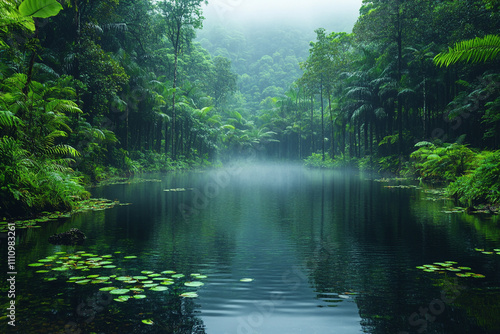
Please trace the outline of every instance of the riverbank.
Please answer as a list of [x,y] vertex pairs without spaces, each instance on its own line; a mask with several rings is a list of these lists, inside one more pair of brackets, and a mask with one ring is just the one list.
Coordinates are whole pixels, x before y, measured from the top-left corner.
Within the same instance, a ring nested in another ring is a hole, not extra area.
[[442,183],[445,195],[456,200],[457,204],[465,207],[467,212],[482,212],[498,214],[500,205],[500,150],[494,151],[485,150],[481,151],[470,149],[466,145],[445,143],[437,144],[426,142],[416,143],[416,149],[407,159],[397,156],[382,157],[376,158],[371,157],[357,158],[339,157],[335,159],[327,157],[323,160],[321,154],[314,154],[304,160],[306,166],[316,168],[343,168],[348,167],[363,170],[374,171],[384,173],[390,173],[402,177],[414,178],[426,183]]
[[18,164],[16,169],[11,166],[4,166],[3,183],[0,195],[0,219],[4,222],[21,221],[20,226],[33,226],[37,223],[66,216],[86,206],[87,201],[99,201],[103,199],[91,199],[89,189],[101,185],[117,183],[130,183],[130,177],[157,172],[167,172],[211,167],[219,165],[202,158],[187,158],[183,157],[174,161],[166,155],[152,152],[130,152],[131,159],[127,155],[123,161],[114,165],[97,165],[90,169],[83,163],[68,167],[55,168],[59,166],[53,161],[31,159],[29,164]]

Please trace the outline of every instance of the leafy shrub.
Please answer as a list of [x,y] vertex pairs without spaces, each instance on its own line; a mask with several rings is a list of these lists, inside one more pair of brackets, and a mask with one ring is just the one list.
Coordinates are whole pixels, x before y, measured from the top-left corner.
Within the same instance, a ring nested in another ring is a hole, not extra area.
[[358,159],[343,155],[338,155],[333,159],[327,155],[325,155],[325,160],[322,159],[322,154],[318,153],[311,153],[313,154],[305,159],[304,160],[306,167],[321,168],[347,168],[345,167],[359,168],[359,163],[360,163]]
[[322,154],[316,153],[311,153],[313,154],[305,159],[304,158],[305,165],[308,167],[321,168],[334,168],[334,160],[327,156],[325,156],[325,160],[322,159]]
[[429,142],[421,142],[416,144],[419,149],[411,154],[410,156],[414,161],[413,167],[415,176],[422,178],[423,180],[452,181],[461,176],[469,170],[477,166],[475,159],[476,153],[471,150],[464,145],[455,144],[445,144],[438,146]]
[[500,203],[500,150],[493,152],[483,152],[478,156],[477,162],[480,166],[471,172],[460,177],[449,185],[446,190],[448,195],[458,199],[461,203],[470,207],[475,204],[484,203]]
[[88,198],[89,194],[81,183],[81,179],[72,174],[72,170],[67,165],[71,162],[66,159],[49,159],[37,157],[29,154],[29,152],[21,148],[21,143],[10,137],[2,137],[0,141],[0,210],[8,215],[15,216],[49,210],[70,210],[76,200]]

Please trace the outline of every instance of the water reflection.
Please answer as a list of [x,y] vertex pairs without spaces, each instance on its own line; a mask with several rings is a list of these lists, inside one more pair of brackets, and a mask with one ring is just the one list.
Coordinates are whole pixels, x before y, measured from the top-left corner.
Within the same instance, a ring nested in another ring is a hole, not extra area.
[[[500,283],[499,257],[485,255],[474,251],[475,247],[500,248],[499,228],[480,218],[442,212],[445,201],[424,201],[418,189],[387,188],[369,176],[348,172],[308,170],[296,165],[262,165],[258,166],[239,166],[208,172],[186,172],[155,176],[162,181],[103,187],[95,190],[95,195],[134,204],[75,216],[67,220],[45,225],[43,229],[23,231],[18,242],[21,246],[18,262],[22,267],[57,251],[73,251],[83,249],[99,254],[121,252],[139,256],[122,268],[124,273],[170,270],[185,273],[201,273],[208,276],[196,299],[182,299],[171,293],[125,303],[113,302],[102,306],[90,321],[77,310],[80,305],[98,297],[94,287],[68,285],[63,281],[45,282],[29,269],[20,274],[19,326],[24,332],[63,333],[65,324],[73,322],[85,332],[122,333],[348,333],[380,333],[417,332],[425,324],[428,333],[493,333],[498,330],[499,306],[497,302]],[[438,276],[417,270],[414,266],[452,259],[487,276],[483,281],[453,281],[454,274]],[[88,236],[86,246],[71,249],[46,243],[49,235],[67,230],[72,227],[82,229]],[[452,299],[442,299],[445,289],[460,292]],[[152,318],[156,325],[150,326],[140,323],[144,318]],[[419,310],[428,308],[427,318],[422,317]],[[163,191],[182,187],[185,191]],[[241,282],[241,278],[252,278],[252,282]]]

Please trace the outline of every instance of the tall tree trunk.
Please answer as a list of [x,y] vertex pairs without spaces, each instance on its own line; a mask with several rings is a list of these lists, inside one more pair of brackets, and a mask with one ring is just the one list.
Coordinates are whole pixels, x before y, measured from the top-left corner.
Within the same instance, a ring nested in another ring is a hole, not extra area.
[[313,122],[314,104],[314,96],[311,92],[311,111],[310,124],[311,130],[310,128],[311,148],[311,156],[313,152],[314,154],[314,140],[313,131],[314,133],[313,126]]
[[[22,90],[25,95],[29,94],[28,93],[30,83],[31,85],[33,70],[34,64],[36,56],[36,49],[33,49],[32,52],[30,59],[27,75],[27,80],[25,85]],[[36,40],[38,37],[38,30],[37,19],[33,18],[35,29],[34,33],[33,40]],[[35,44],[34,48],[38,47]]]
[[173,86],[172,109],[172,126],[171,128],[172,132],[171,136],[172,140],[172,159],[176,161],[177,153],[177,147],[176,143],[177,139],[176,116],[176,100],[175,102],[176,96],[177,81],[178,63],[178,58],[180,51],[180,40],[181,30],[182,26],[180,21],[178,21],[177,26],[176,35],[174,45],[174,71]]
[[331,134],[331,157],[332,159],[335,158],[334,136],[334,120],[333,113],[331,105],[331,96],[330,92],[328,92],[328,96],[329,110],[330,116]]
[[323,91],[323,85],[321,81],[320,87],[320,91],[321,107],[321,133],[322,139],[321,137],[322,149],[322,159],[324,162],[325,158],[325,146],[324,127],[324,110]]
[[398,122],[399,144],[399,153],[402,154],[404,149],[403,132],[403,112],[402,99],[399,93],[401,83],[402,71],[402,27],[401,8],[400,1],[398,1],[396,11],[397,9],[397,18],[396,22],[397,26],[397,48],[398,52],[397,59],[397,74],[398,96],[397,100],[398,114]]

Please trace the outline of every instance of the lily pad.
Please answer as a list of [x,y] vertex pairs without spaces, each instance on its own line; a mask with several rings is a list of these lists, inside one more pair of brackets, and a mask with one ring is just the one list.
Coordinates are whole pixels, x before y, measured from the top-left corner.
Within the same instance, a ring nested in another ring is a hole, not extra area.
[[34,267],[43,266],[46,264],[38,262],[36,263],[28,264],[28,266]]
[[142,323],[149,325],[153,325],[154,323],[152,319],[145,319],[141,321],[143,322]]
[[239,280],[242,282],[251,282],[255,279],[249,278],[243,278]]
[[462,273],[457,273],[455,274],[459,277],[470,277],[470,275]]
[[198,275],[194,277],[197,279],[204,279],[208,277],[205,275]]
[[174,274],[177,272],[170,270],[165,270],[167,271],[162,271],[161,274]]
[[70,277],[69,280],[74,280],[74,281],[86,279],[86,277],[84,276],[72,276],[74,277]]
[[144,270],[142,271],[141,272],[141,273],[146,275],[155,273],[152,271]]
[[173,285],[174,283],[174,282],[170,280],[166,280],[160,283],[162,285]]
[[183,274],[175,274],[170,277],[177,278],[181,278],[186,276]]
[[168,287],[160,286],[157,286],[153,287],[149,290],[156,291],[164,291],[168,290]]
[[69,269],[69,268],[64,266],[62,267],[56,267],[51,269],[51,270],[56,271],[65,271]]
[[190,282],[185,282],[184,284],[185,286],[194,287],[199,287],[204,285],[204,283],[197,281],[192,281]]
[[105,266],[101,266],[104,268],[116,268],[116,265],[103,265]]
[[195,292],[185,292],[180,295],[181,297],[190,298],[194,298],[198,297],[198,294]]
[[137,256],[125,256],[124,259],[132,259],[137,258]]
[[102,287],[104,288],[100,288],[99,291],[109,291],[117,289],[116,287]]
[[114,294],[124,294],[129,292],[131,290],[129,289],[114,289],[109,291],[111,292],[109,293]]
[[133,298],[138,299],[142,299],[146,298],[146,295],[138,294],[139,295],[134,295]]
[[134,279],[139,280],[146,280],[149,278],[146,276],[133,276]]
[[121,277],[116,277],[115,280],[122,281],[127,281],[131,280],[131,277],[125,276],[119,276]]

